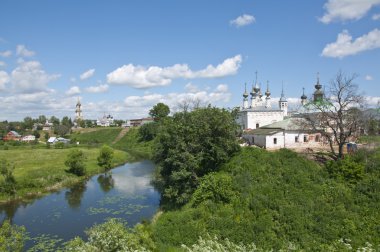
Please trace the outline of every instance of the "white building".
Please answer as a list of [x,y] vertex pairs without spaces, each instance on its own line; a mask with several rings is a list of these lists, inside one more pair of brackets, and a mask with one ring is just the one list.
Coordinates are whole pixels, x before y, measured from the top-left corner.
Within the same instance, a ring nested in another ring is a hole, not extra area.
[[98,119],[96,123],[98,125],[96,126],[109,127],[114,125],[114,120],[113,116],[104,114],[103,117]]
[[252,90],[250,94],[250,103],[248,100],[248,95],[249,97],[245,86],[245,91],[243,95],[243,105],[240,110],[237,117],[236,122],[240,125],[243,130],[252,129],[256,129],[261,127],[267,125],[283,120],[288,114],[288,103],[282,89],[281,97],[278,104],[278,107],[272,107],[270,93],[269,89],[269,85],[267,82],[267,89],[265,93],[265,98],[263,98],[263,94],[261,93],[261,89],[257,81],[257,72],[256,74],[256,81],[254,86],[252,86]]
[[35,139],[37,138],[33,135],[25,135],[27,136],[23,136],[21,139],[21,141],[25,142],[29,142],[37,140]]

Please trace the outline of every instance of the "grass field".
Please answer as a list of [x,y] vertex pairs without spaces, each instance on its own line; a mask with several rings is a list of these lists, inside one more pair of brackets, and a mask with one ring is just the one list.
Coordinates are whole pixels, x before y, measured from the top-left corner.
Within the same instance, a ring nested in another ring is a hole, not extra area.
[[[23,149],[18,149],[0,150],[0,159],[5,159],[9,162],[15,165],[14,175],[17,183],[17,195],[22,197],[31,193],[38,193],[50,189],[58,188],[65,185],[79,181],[81,178],[66,172],[67,167],[64,165],[67,155],[72,148],[64,149],[33,149],[25,148]],[[86,175],[89,176],[102,172],[101,168],[97,164],[97,157],[99,153],[99,148],[79,148],[84,152],[87,159],[86,162]],[[119,150],[115,150],[113,164],[115,166],[122,164],[132,159],[128,153]],[[8,196],[0,195],[0,200],[5,201]]]
[[123,128],[116,128],[110,127],[112,128],[103,128],[92,131],[82,133],[78,132],[71,134],[70,139],[74,142],[78,142],[81,144],[91,144],[95,145],[99,144],[106,144],[110,145],[115,139],[118,135],[122,129]]

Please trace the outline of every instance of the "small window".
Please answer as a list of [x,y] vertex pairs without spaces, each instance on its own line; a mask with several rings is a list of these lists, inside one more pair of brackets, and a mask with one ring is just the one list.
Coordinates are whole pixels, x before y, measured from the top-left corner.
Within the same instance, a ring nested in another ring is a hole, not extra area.
[[319,142],[320,140],[320,136],[318,135],[316,135],[315,140],[315,142]]
[[295,142],[298,142],[299,141],[299,137],[297,136],[295,136]]
[[254,145],[254,137],[252,137],[252,142]]
[[304,142],[308,142],[308,138],[307,135],[304,135]]
[[259,123],[257,123],[256,126],[256,128],[259,128]]
[[277,138],[274,138],[273,141],[274,144],[277,144]]

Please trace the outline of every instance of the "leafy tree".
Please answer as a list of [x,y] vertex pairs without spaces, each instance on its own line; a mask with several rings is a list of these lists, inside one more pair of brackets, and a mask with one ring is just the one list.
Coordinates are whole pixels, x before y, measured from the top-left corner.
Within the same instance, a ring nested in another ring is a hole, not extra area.
[[71,128],[65,125],[59,125],[55,126],[54,130],[55,134],[56,134],[63,137],[64,136],[70,133]]
[[157,121],[168,116],[170,112],[170,110],[168,106],[166,104],[162,103],[158,103],[149,111],[149,115],[155,119]]
[[62,118],[61,125],[67,126],[65,127],[71,128],[73,125],[71,118],[69,118],[66,116],[65,116]]
[[[305,127],[321,134],[329,142],[331,153],[335,159],[341,159],[343,156],[344,145],[358,132],[360,124],[361,112],[359,108],[364,104],[364,97],[358,93],[358,88],[354,81],[357,75],[345,76],[342,72],[338,72],[334,80],[331,81],[330,90],[329,92],[323,100],[310,101],[306,106],[309,113],[303,114],[306,121]],[[334,144],[338,144],[338,152],[335,151]]]
[[50,137],[48,132],[45,132],[44,137],[45,140],[47,141],[49,138]]
[[75,149],[74,149],[70,151],[65,162],[65,165],[69,168],[67,172],[72,173],[78,176],[81,176],[85,174],[86,172],[86,170],[84,162],[85,162],[86,158],[84,154],[81,150]]
[[44,124],[44,122],[45,124],[47,119],[45,115],[40,115],[38,118],[38,123]]
[[59,118],[55,117],[56,116],[51,116],[50,120],[49,120],[54,126],[55,127],[59,125],[60,123],[60,122]]
[[24,246],[25,242],[27,239],[27,234],[25,228],[26,227],[20,226],[12,225],[9,220],[5,220],[0,227],[0,251],[9,252],[19,252],[23,251]]
[[34,132],[33,130],[33,134],[36,138],[36,139],[40,138],[40,134],[39,131],[35,130]]
[[110,147],[107,145],[103,145],[101,149],[98,158],[97,156],[98,165],[103,168],[107,171],[112,168],[112,161],[114,153],[114,150]]
[[151,123],[147,123],[143,125],[139,128],[139,135],[141,140],[144,141],[149,141],[153,140],[156,136],[158,132],[158,129],[159,125],[157,122],[153,122]]
[[56,150],[57,149],[63,149],[65,144],[62,142],[58,142],[54,144]]
[[223,163],[229,159],[231,155],[239,150],[235,135],[237,126],[230,113],[226,110],[217,108],[208,107],[197,109],[191,112],[184,112],[176,113],[173,117],[163,121],[163,125],[157,137],[155,149],[155,160],[159,165],[159,175],[155,181],[162,192],[163,201],[173,206],[179,206],[188,202],[192,194],[198,185],[199,178],[210,172],[217,171]]
[[24,129],[32,129],[33,127],[33,125],[34,123],[32,118],[28,116],[29,117],[25,117],[23,121],[23,125]]
[[16,192],[16,181],[14,177],[13,172],[15,168],[15,166],[8,163],[5,159],[1,159],[3,160],[0,160],[0,173],[3,177],[3,181],[0,185],[1,185],[0,190],[1,191],[4,193],[11,195],[14,195]]

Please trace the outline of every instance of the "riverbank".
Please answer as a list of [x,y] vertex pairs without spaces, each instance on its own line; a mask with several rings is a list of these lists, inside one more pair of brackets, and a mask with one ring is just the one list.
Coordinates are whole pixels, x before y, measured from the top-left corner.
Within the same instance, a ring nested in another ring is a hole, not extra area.
[[[16,182],[16,194],[12,196],[0,194],[0,203],[4,203],[15,200],[26,200],[31,197],[45,194],[75,184],[103,171],[97,164],[97,158],[100,148],[77,148],[83,151],[86,157],[85,166],[86,164],[86,175],[80,177],[66,172],[67,168],[64,163],[69,152],[73,148],[63,149],[28,149],[19,149],[5,150],[0,152],[0,159],[4,159],[15,166],[14,175]],[[129,161],[136,160],[127,152],[119,150],[114,150],[114,157],[112,163],[113,168]]]

